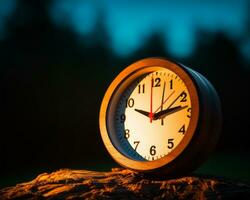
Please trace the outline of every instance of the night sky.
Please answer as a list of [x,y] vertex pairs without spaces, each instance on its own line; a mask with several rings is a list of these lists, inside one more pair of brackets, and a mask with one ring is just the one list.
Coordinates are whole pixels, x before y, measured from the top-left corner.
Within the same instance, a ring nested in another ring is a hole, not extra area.
[[[124,0],[78,0],[74,1],[68,0],[53,0],[48,9],[49,15],[54,24],[60,26],[65,26],[71,28],[80,38],[92,33],[99,16],[103,17],[102,19],[107,29],[110,41],[110,45],[115,52],[122,56],[127,56],[133,53],[142,46],[145,41],[154,33],[161,33],[164,38],[165,48],[171,52],[175,57],[187,57],[191,55],[197,45],[197,33],[200,29],[205,31],[212,32],[221,31],[234,40],[238,40],[246,35],[248,30],[247,24],[249,21],[249,2],[246,0],[203,0],[202,3],[197,0],[190,1],[182,0],[173,1],[167,0],[157,0],[153,1],[147,0],[128,1]],[[4,25],[15,8],[16,4],[16,0],[4,0],[0,2],[0,38],[7,34]],[[244,56],[250,59],[248,51],[250,47],[250,40],[247,43],[243,42],[238,44]]]
[[[245,34],[246,28],[245,24],[248,19],[248,7],[247,0],[212,1],[211,0],[199,1],[188,1],[184,0],[172,1],[159,0],[153,1],[132,1],[129,3],[125,0],[111,1],[113,0],[93,1],[80,1],[74,2],[67,0],[60,0],[55,2],[51,10],[51,16],[56,24],[65,25],[65,21],[62,16],[69,16],[69,23],[76,32],[81,35],[87,34],[91,32],[99,11],[105,14],[105,21],[109,34],[112,47],[119,55],[127,55],[132,53],[141,46],[150,35],[155,32],[159,32],[163,34],[165,44],[165,48],[169,49],[175,56],[182,57],[190,55],[197,44],[196,33],[199,29],[213,32],[218,31],[222,31],[234,39],[237,39]],[[243,44],[239,48],[245,48]]]

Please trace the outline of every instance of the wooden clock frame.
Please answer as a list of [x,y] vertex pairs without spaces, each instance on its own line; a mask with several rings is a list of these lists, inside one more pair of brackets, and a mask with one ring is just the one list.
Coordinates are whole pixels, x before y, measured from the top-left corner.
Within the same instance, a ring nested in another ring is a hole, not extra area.
[[[123,70],[113,81],[107,90],[103,99],[101,106],[99,118],[99,122],[102,139],[106,148],[115,161],[121,165],[132,170],[149,174],[158,175],[162,175],[163,174],[167,176],[180,175],[195,169],[198,165],[204,161],[214,148],[218,140],[220,134],[221,118],[220,102],[217,94],[212,85],[200,74],[180,64],[161,58],[146,58],[132,64]],[[110,120],[114,112],[116,103],[119,99],[120,95],[124,90],[129,85],[136,79],[144,74],[146,74],[162,68],[166,68],[177,74],[185,84],[189,92],[191,100],[191,108],[192,106],[190,123],[184,136],[180,143],[167,155],[157,160],[151,161],[142,161],[131,158],[118,150],[112,142],[109,132],[114,133],[114,129],[110,124]],[[111,117],[106,117],[111,114]]]

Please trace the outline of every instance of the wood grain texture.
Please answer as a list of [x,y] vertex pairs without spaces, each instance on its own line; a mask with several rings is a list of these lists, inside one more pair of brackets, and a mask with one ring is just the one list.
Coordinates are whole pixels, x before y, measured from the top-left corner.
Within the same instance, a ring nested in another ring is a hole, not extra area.
[[155,199],[153,200],[162,199],[249,199],[250,195],[250,186],[245,184],[221,178],[198,176],[181,177],[176,179],[160,180],[155,180],[143,177],[143,175],[124,169],[116,168],[109,172],[101,172],[82,170],[78,170],[62,169],[52,173],[43,173],[30,182],[18,184],[12,187],[4,188],[0,190],[0,199],[48,199],[52,200],[57,199]]

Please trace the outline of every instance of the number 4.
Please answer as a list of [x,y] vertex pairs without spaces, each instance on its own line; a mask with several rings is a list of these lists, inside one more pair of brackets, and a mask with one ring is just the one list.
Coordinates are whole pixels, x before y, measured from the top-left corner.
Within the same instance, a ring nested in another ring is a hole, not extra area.
[[185,123],[179,130],[178,132],[184,134],[186,130],[185,129]]

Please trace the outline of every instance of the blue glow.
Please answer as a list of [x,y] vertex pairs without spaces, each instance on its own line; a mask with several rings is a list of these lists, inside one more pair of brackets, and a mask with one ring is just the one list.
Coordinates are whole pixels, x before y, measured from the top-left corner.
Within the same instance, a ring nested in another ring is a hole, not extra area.
[[163,32],[166,44],[166,48],[174,55],[180,57],[185,57],[191,54],[196,45],[197,30],[201,30],[213,32],[217,31],[221,31],[227,34],[234,39],[242,37],[246,28],[245,23],[247,16],[248,0],[205,0],[201,1],[195,0],[191,1],[183,0],[169,1],[171,0],[156,0],[152,1],[146,0],[129,1],[125,0],[91,0],[86,1],[55,0],[51,10],[51,15],[56,24],[69,25],[74,29],[77,34],[84,35],[89,34],[93,29],[100,10],[105,13],[105,19],[104,23],[107,27],[107,32],[110,34],[111,46],[117,54],[125,56],[130,54],[142,46],[147,38],[156,32]]
[[3,39],[5,35],[5,24],[7,19],[11,14],[15,8],[16,2],[16,0],[1,0],[0,3],[0,39]]
[[64,1],[55,1],[52,5],[50,12],[53,20],[56,24],[67,25],[71,26],[76,33],[85,35],[86,34],[90,33],[93,29],[96,21],[96,8],[92,1],[77,1],[71,2],[73,1],[62,0]]
[[247,38],[249,39],[245,41],[242,45],[241,49],[242,53],[245,57],[245,58],[248,62],[249,64],[250,62],[250,38]]

